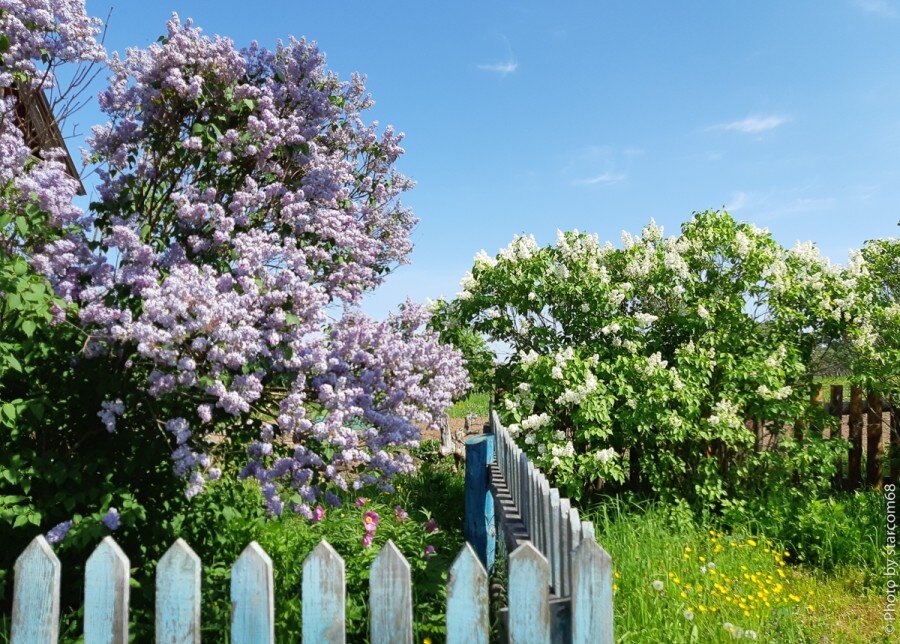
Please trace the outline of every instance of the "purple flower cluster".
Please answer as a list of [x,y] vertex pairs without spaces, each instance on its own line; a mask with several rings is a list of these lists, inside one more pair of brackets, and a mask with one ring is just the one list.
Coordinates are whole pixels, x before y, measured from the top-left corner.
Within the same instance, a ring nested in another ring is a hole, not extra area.
[[105,51],[95,38],[100,34],[101,23],[98,19],[89,17],[86,13],[84,0],[0,0],[0,31],[7,39],[8,47],[2,54],[2,63],[0,67],[0,86],[9,87],[16,76],[25,76],[35,85],[42,88],[53,82],[51,61],[62,63],[76,63],[86,61],[102,61],[105,57]]
[[[225,37],[209,37],[174,15],[165,38],[146,49],[133,49],[109,62],[113,75],[99,102],[110,121],[92,129],[88,159],[97,164],[99,204],[89,215],[71,205],[78,185],[52,155],[34,164],[11,118],[0,121],[0,179],[46,211],[59,234],[49,242],[21,249],[63,298],[77,305],[78,320],[89,335],[88,356],[116,355],[124,366],[146,376],[144,393],[158,400],[173,447],[173,471],[186,480],[189,498],[222,474],[203,447],[205,435],[251,427],[260,437],[246,446],[248,462],[241,475],[258,479],[270,513],[281,514],[288,489],[291,509],[310,518],[318,517],[317,501],[339,505],[335,491],[375,484],[391,490],[390,478],[415,468],[406,449],[417,445],[420,426],[434,425],[453,397],[469,387],[461,356],[425,328],[429,313],[409,303],[387,321],[373,321],[357,310],[363,294],[377,287],[394,267],[407,261],[415,218],[399,199],[414,184],[395,169],[403,135],[364,123],[362,114],[373,104],[359,75],[346,82],[327,70],[316,44],[292,38],[269,51],[254,44],[240,51]],[[81,0],[0,0],[0,33],[10,33],[11,48],[0,61],[0,80],[18,72],[33,74],[43,48],[61,61],[100,60],[104,52],[94,41],[99,24],[85,15]],[[109,432],[137,396],[125,391],[120,399],[105,402],[98,415]]]

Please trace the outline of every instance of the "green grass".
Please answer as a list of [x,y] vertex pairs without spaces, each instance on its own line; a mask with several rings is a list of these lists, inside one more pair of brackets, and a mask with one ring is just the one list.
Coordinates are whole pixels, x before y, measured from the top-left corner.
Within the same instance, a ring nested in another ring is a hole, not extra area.
[[489,409],[490,397],[488,393],[478,392],[474,392],[469,394],[466,398],[455,403],[448,411],[449,418],[464,418],[468,415],[474,415],[480,417],[487,417],[489,413]]
[[791,547],[742,530],[726,533],[695,520],[688,512],[653,504],[629,505],[618,500],[590,508],[586,514],[595,522],[598,542],[611,554],[615,569],[615,611],[617,640],[621,642],[727,642],[740,632],[753,631],[760,642],[886,642],[880,612],[883,601],[870,572],[857,566],[844,565],[827,574],[815,568],[791,563],[796,556]]

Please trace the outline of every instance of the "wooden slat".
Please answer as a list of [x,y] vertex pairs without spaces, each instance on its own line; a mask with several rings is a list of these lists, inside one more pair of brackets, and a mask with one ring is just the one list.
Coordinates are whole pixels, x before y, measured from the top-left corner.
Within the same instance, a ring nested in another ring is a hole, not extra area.
[[595,539],[595,532],[593,523],[589,521],[582,520],[581,525],[581,540]]
[[560,532],[560,494],[558,488],[551,488],[549,494],[549,520],[547,525],[549,529],[548,540],[548,559],[551,569],[551,584],[554,592],[557,596],[561,596],[561,555]]
[[12,644],[54,644],[58,641],[59,629],[61,565],[44,536],[40,535],[33,539],[15,562],[11,635]]
[[527,523],[529,538],[533,543],[536,543],[536,527],[539,514],[538,506],[535,468],[529,460],[527,467],[526,476],[528,500],[530,511],[528,525]]
[[130,565],[129,559],[114,540],[107,535],[95,549],[87,561],[85,569],[84,630],[85,644],[126,644],[129,640],[129,621]]
[[892,482],[896,483],[900,483],[900,403],[895,397],[892,402],[890,441],[890,477]]
[[[843,406],[843,385],[833,385],[830,387],[831,393],[831,399],[829,405],[829,413],[834,416],[838,417],[836,428],[832,426],[830,437],[841,437],[841,414]],[[838,483],[842,482],[844,475],[844,458],[839,456],[836,462],[836,469],[835,478]]]
[[571,540],[569,516],[571,511],[571,500],[563,497],[560,501],[559,517],[560,533],[559,531],[560,545],[560,550],[562,558],[561,567],[561,588],[557,593],[563,597],[568,597],[570,593],[571,565]]
[[345,563],[336,551],[323,539],[303,562],[302,591],[302,642],[321,642],[325,644],[344,644],[346,637],[345,619],[346,615],[345,584]]
[[869,393],[868,398],[869,411],[867,418],[867,455],[866,480],[868,485],[876,489],[881,489],[883,480],[883,423],[882,400],[880,395]]
[[469,543],[464,545],[449,571],[447,587],[447,644],[488,644],[490,630],[488,592],[488,575]]
[[509,617],[508,631],[510,644],[534,644],[550,642],[549,581],[549,565],[546,558],[527,541],[509,556],[509,591],[508,595]]
[[851,393],[849,420],[849,439],[850,445],[848,455],[848,484],[854,489],[860,486],[862,479],[861,465],[863,444],[863,394],[861,386],[851,386]]
[[[572,557],[574,563],[574,552],[580,544],[582,539],[582,525],[577,508],[572,508],[569,513],[569,531],[571,540],[570,549],[570,554]],[[574,571],[572,574],[572,579],[574,579]]]
[[411,576],[410,566],[392,541],[388,540],[371,565],[370,578],[369,616],[370,620],[370,643],[375,644],[413,644],[413,634]]
[[573,565],[572,623],[572,644],[612,644],[614,640],[613,605],[613,574],[611,557],[590,537],[581,542],[575,554]]
[[162,557],[157,565],[156,580],[156,643],[161,644],[199,644],[200,640],[201,563],[199,558],[180,537]]
[[526,454],[522,454],[518,466],[519,470],[520,492],[521,501],[518,507],[522,521],[527,526],[529,523],[531,510],[530,487],[530,482],[528,476],[528,469],[529,461]]
[[493,461],[494,440],[490,434],[467,439],[465,443],[466,462],[465,475],[465,508],[464,531],[466,539],[474,548],[484,565],[489,568],[493,566],[495,551],[495,536],[493,530],[494,515],[493,496],[489,490],[489,466]]
[[547,557],[550,545],[549,541],[550,533],[550,489],[549,482],[541,472],[540,477],[540,504],[541,508],[539,532],[541,536],[541,551]]
[[232,567],[231,578],[231,601],[232,605],[231,640],[234,644],[274,644],[274,591],[273,568],[271,559],[258,543],[253,541],[245,549]]

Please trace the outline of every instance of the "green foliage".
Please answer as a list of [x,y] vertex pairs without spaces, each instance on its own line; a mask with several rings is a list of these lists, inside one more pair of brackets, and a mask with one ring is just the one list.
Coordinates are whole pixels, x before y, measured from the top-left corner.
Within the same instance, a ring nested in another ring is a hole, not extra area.
[[[473,373],[476,386],[499,391],[501,417],[532,459],[569,495],[576,498],[600,489],[647,487],[666,499],[686,499],[696,508],[720,509],[743,503],[749,495],[801,482],[808,490],[822,489],[830,479],[825,467],[840,443],[825,444],[810,432],[801,450],[786,439],[784,428],[797,423],[832,423],[808,398],[814,374],[808,367],[815,349],[843,334],[859,311],[854,279],[821,258],[811,243],[783,249],[768,232],[735,220],[724,212],[703,212],[683,225],[679,235],[667,237],[651,222],[639,238],[623,233],[623,248],[600,244],[596,237],[576,232],[558,233],[557,244],[541,248],[531,237],[518,237],[494,258],[479,254],[455,301],[439,305],[448,342],[459,342],[459,329],[482,336],[481,347],[503,347],[508,356],[492,370]],[[774,457],[760,453],[754,421],[773,436]],[[466,334],[462,346],[473,344]]]

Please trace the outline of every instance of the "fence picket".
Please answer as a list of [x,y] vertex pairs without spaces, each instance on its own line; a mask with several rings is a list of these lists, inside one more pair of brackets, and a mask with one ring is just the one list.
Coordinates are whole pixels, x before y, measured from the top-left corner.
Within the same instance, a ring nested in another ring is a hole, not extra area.
[[533,464],[529,461],[527,465],[526,472],[527,493],[529,506],[529,521],[526,525],[528,530],[529,540],[536,544],[536,527],[539,510],[538,509],[537,492],[535,470]]
[[540,549],[543,554],[547,556],[549,552],[550,514],[550,491],[549,482],[544,475],[540,472],[540,486],[541,510],[539,532],[541,536],[542,547]]
[[551,488],[549,496],[549,520],[548,525],[549,529],[548,542],[548,558],[551,568],[551,584],[554,592],[557,596],[561,596],[561,560],[560,527],[560,494],[558,488]]
[[531,511],[529,495],[529,484],[527,476],[527,471],[528,459],[526,454],[523,452],[517,464],[521,503],[518,507],[522,523],[526,526],[528,525],[528,518]]
[[488,578],[487,573],[469,543],[463,545],[449,572],[447,587],[447,604],[446,619],[448,644],[488,643],[489,635],[488,594]]
[[883,460],[884,456],[883,447],[883,408],[881,395],[870,393],[868,397],[869,410],[867,420],[867,435],[866,480],[868,485],[876,489],[881,489],[883,482]]
[[562,553],[561,576],[561,587],[558,591],[559,595],[565,597],[570,596],[571,562],[571,539],[569,515],[571,511],[571,500],[563,497],[560,501],[559,517],[560,535],[560,552]]
[[199,558],[191,549],[183,539],[179,537],[159,561],[156,574],[156,628],[155,641],[160,644],[200,644],[200,635],[201,563]]
[[236,644],[265,644],[274,642],[274,587],[272,562],[270,558],[257,542],[253,541],[245,549],[232,567],[231,584],[232,617],[231,628],[231,641]]
[[128,558],[111,536],[106,536],[95,549],[87,561],[85,569],[84,628],[84,639],[86,644],[126,644],[129,640],[129,621],[130,563]]
[[614,642],[612,571],[612,563],[608,553],[595,542],[593,538],[585,538],[576,551],[573,563],[572,628],[572,644],[610,644]]
[[530,542],[524,542],[509,556],[509,592],[508,596],[509,616],[508,630],[510,644],[530,644],[550,642],[549,580],[550,572],[547,560]]
[[345,617],[345,562],[327,541],[322,540],[303,562],[302,573],[302,642],[321,642],[325,644],[343,644],[346,640]]
[[849,427],[848,439],[850,443],[848,455],[848,482],[850,487],[854,489],[860,486],[862,481],[862,473],[861,466],[863,446],[863,394],[861,386],[852,386],[850,392]]
[[595,535],[594,526],[592,522],[586,521],[581,521],[581,538],[582,542],[589,539],[595,539]]
[[573,557],[571,582],[574,586],[574,552],[579,546],[582,540],[582,531],[580,517],[577,508],[571,508],[568,518],[569,524],[569,530],[571,539],[569,553]]
[[33,539],[16,561],[14,567],[14,588],[12,616],[11,639],[12,644],[33,644],[56,643],[59,631],[61,565],[45,538],[40,535]]
[[370,637],[371,644],[413,644],[412,617],[411,573],[409,564],[392,541],[388,540],[371,565],[370,574],[370,595],[369,599]]

